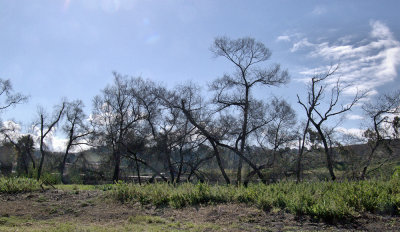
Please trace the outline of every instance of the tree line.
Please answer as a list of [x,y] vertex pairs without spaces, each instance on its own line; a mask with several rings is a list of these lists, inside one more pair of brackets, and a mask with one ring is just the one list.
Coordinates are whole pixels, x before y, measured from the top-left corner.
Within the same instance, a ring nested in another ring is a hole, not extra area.
[[[71,156],[76,156],[76,149],[84,145],[99,153],[112,181],[121,180],[121,169],[135,174],[140,184],[144,172],[165,181],[176,182],[194,179],[204,181],[213,172],[226,183],[248,184],[254,178],[267,183],[276,174],[280,180],[282,175],[291,176],[298,181],[304,180],[304,170],[319,162],[325,166],[332,181],[336,179],[335,169],[344,160],[347,170],[351,170],[351,178],[366,178],[371,165],[376,166],[389,161],[397,154],[393,151],[399,134],[400,91],[381,95],[373,101],[362,101],[368,98],[368,91],[354,90],[350,96],[344,92],[351,87],[336,76],[339,65],[333,66],[324,73],[317,74],[309,79],[304,99],[297,94],[298,105],[303,109],[298,116],[290,104],[282,97],[270,97],[268,101],[255,97],[256,88],[268,92],[268,88],[284,86],[290,79],[288,72],[277,65],[267,65],[272,52],[263,44],[252,38],[231,39],[226,37],[217,37],[209,50],[217,57],[223,58],[232,65],[232,71],[208,84],[208,96],[204,95],[200,87],[192,82],[169,89],[150,80],[113,73],[114,81],[93,98],[93,107],[90,115],[85,115],[83,102],[79,100],[70,101],[63,99],[49,115],[44,108],[39,108],[35,125],[39,135],[12,136],[15,128],[3,126],[1,130],[3,144],[11,146],[15,154],[14,160],[17,164],[17,173],[27,175],[32,169],[37,179],[41,178],[46,161],[55,155],[48,150],[47,138],[57,129],[61,128],[67,139],[65,149],[53,166],[58,172],[62,182],[67,183],[66,167]],[[357,105],[361,105],[368,123],[362,138],[339,135],[332,123],[342,120],[345,113],[352,110]],[[19,93],[14,93],[8,80],[0,80],[0,95],[4,100],[0,110],[5,110],[11,106],[28,101],[27,97]],[[346,144],[366,143],[363,149],[344,145],[346,139],[351,141]],[[4,174],[9,167],[4,161],[0,165]],[[38,151],[39,157],[34,156],[34,150]],[[100,168],[92,168],[95,173]]]

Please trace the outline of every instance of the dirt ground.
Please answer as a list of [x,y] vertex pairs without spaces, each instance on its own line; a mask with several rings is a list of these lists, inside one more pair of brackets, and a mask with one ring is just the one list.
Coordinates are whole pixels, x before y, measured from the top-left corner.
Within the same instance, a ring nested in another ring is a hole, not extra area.
[[[28,228],[31,223],[50,221],[83,225],[96,225],[105,228],[111,228],[115,225],[119,225],[130,221],[134,223],[142,223],[140,220],[146,220],[150,224],[155,217],[169,223],[174,230],[187,231],[289,231],[400,231],[400,217],[366,214],[358,217],[351,221],[331,224],[314,220],[306,216],[298,217],[280,210],[273,210],[269,212],[265,212],[254,207],[243,204],[226,204],[206,206],[189,207],[182,209],[173,209],[168,207],[158,208],[151,206],[142,206],[138,204],[122,204],[106,198],[102,191],[77,191],[49,190],[45,192],[39,192],[19,194],[0,194],[0,218],[21,218],[29,220],[20,225],[15,223],[10,231],[18,231],[18,227]],[[153,227],[142,227],[143,230],[153,231]],[[140,218],[138,222],[131,218]]]

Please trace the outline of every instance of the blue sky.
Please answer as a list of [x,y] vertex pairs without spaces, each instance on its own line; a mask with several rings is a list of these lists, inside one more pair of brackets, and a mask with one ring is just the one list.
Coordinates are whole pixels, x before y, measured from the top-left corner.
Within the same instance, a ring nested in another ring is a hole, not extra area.
[[[196,1],[148,0],[59,0],[0,0],[0,78],[11,80],[16,91],[30,95],[29,103],[18,106],[2,115],[3,120],[13,118],[27,125],[35,119],[37,106],[51,107],[63,98],[84,100],[88,114],[92,106],[91,101],[106,85],[112,82],[112,71],[134,76],[140,76],[171,86],[191,80],[203,85],[232,70],[232,66],[221,58],[214,58],[208,49],[216,36],[227,36],[234,39],[248,35],[263,43],[272,50],[271,64],[280,63],[291,75],[291,83],[279,89],[270,88],[257,90],[257,96],[268,98],[271,93],[285,98],[298,110],[295,93],[303,94],[306,89],[302,80],[334,63],[341,62],[340,74],[343,80],[351,81],[360,88],[371,88],[374,94],[399,89],[400,41],[399,1],[268,1],[200,0]],[[358,128],[361,114],[356,110],[342,126],[346,128]]]

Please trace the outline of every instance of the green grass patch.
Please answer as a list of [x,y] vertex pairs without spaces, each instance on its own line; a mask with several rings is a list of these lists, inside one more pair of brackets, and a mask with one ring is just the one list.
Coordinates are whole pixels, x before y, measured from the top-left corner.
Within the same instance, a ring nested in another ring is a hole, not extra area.
[[0,193],[19,193],[36,191],[41,189],[40,184],[41,183],[33,179],[27,178],[21,178],[17,177],[7,178],[1,177],[0,180]]
[[105,185],[92,185],[74,184],[68,185],[58,184],[60,185],[55,185],[56,188],[61,190],[72,191],[83,191],[94,190],[98,190],[107,191],[112,189],[112,185],[111,184]]
[[176,208],[201,204],[236,203],[245,203],[253,205],[267,211],[276,208],[298,215],[309,215],[315,218],[331,221],[341,220],[359,215],[361,213],[368,212],[382,214],[400,214],[400,178],[395,177],[388,181],[380,181],[376,180],[345,182],[319,182],[303,183],[297,184],[293,182],[283,182],[269,185],[259,184],[252,184],[247,187],[240,186],[238,187],[230,185],[226,186],[210,185],[206,183],[193,184],[187,183],[179,185],[174,185],[163,183],[142,185],[121,183],[114,185],[112,190],[107,193],[114,199],[124,202],[138,202],[144,205],[149,204],[157,206],[170,206]]
[[162,218],[157,216],[142,215],[130,216],[126,221],[110,222],[102,224],[98,223],[66,222],[61,222],[53,219],[49,220],[37,220],[14,217],[0,217],[0,231],[18,231],[37,232],[41,231],[58,232],[84,231],[87,232],[104,232],[113,231],[117,232],[124,231],[196,231],[226,231],[230,227],[224,228],[220,226],[212,223],[205,223],[179,222]]

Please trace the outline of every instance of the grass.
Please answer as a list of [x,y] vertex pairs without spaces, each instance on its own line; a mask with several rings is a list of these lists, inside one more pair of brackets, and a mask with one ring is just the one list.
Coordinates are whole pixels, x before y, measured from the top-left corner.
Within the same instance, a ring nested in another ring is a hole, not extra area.
[[174,208],[181,208],[186,206],[202,204],[235,203],[245,203],[257,206],[259,208],[268,211],[274,208],[278,208],[297,215],[308,215],[318,219],[333,221],[347,219],[354,217],[362,213],[367,212],[382,214],[400,215],[400,178],[394,177],[390,181],[368,180],[370,181],[336,182],[321,182],[303,183],[297,184],[293,182],[283,182],[269,185],[259,184],[251,184],[247,188],[242,186],[237,187],[232,185],[224,186],[211,185],[202,183],[196,184],[187,183],[175,186],[170,184],[163,183],[144,185],[128,184],[120,182],[114,186],[113,190],[107,192],[111,197],[122,202],[138,202],[144,205],[149,204],[157,206],[170,206]]
[[60,185],[55,185],[56,188],[61,190],[72,191],[83,191],[94,190],[98,190],[107,191],[112,189],[112,185],[111,184],[103,185],[90,185],[76,184],[72,184],[68,185],[58,184]]
[[[234,203],[246,203],[267,211],[274,209],[280,209],[298,215],[308,215],[317,219],[332,221],[347,219],[354,217],[366,212],[378,214],[400,215],[400,167],[388,181],[378,180],[333,182],[314,182],[297,184],[293,182],[282,182],[270,185],[258,184],[251,184],[247,187],[228,185],[212,185],[205,183],[192,184],[188,183],[176,185],[163,183],[140,185],[120,182],[114,185],[102,185],[98,186],[82,185],[57,185],[57,188],[74,191],[87,190],[104,191],[105,195],[124,203],[134,203],[138,202],[143,205],[167,206],[175,208],[203,204]],[[0,178],[0,193],[20,193],[40,190],[40,183],[34,180],[25,178]],[[81,204],[90,205],[86,201]]]
[[7,194],[18,193],[29,192],[36,191],[41,189],[40,184],[41,183],[33,179],[25,178],[20,178],[16,177],[8,178],[0,177],[0,193],[9,193]]
[[173,220],[164,219],[157,216],[139,215],[129,217],[127,220],[115,221],[115,223],[101,224],[97,224],[89,223],[83,224],[79,222],[61,222],[53,219],[51,220],[36,220],[17,217],[0,217],[0,231],[23,231],[32,232],[47,231],[52,232],[83,231],[87,232],[124,231],[221,231],[223,228],[215,224],[207,223],[177,222]]

